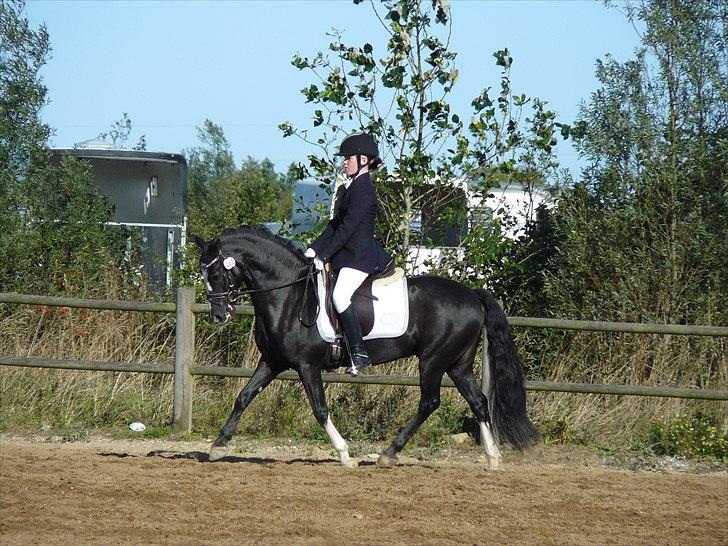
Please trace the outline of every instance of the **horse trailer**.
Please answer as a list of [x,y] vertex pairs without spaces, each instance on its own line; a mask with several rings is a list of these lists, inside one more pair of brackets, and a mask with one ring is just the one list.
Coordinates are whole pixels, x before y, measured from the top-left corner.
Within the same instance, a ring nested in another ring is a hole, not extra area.
[[72,148],[53,148],[51,151],[58,162],[64,156],[72,156],[88,162],[92,168],[93,184],[115,207],[114,215],[106,225],[119,226],[128,229],[129,251],[133,234],[141,243],[141,260],[138,265],[140,276],[152,290],[159,291],[172,284],[172,271],[181,265],[182,253],[186,241],[187,163],[183,155],[116,148],[100,139],[92,139],[78,144]]

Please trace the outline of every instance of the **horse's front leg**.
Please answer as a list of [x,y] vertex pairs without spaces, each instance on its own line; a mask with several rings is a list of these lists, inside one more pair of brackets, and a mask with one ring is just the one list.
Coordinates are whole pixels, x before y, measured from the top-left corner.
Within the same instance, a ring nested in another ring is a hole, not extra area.
[[249,404],[263,389],[269,385],[279,372],[272,369],[270,365],[261,358],[255,371],[250,380],[241,391],[237,398],[232,411],[226,423],[222,428],[218,437],[213,443],[209,453],[209,460],[214,461],[218,460],[225,456],[227,452],[227,443],[232,437],[236,429],[243,412]]
[[338,452],[341,464],[347,467],[353,467],[357,466],[356,462],[350,459],[347,443],[341,436],[331,420],[326,401],[320,369],[310,366],[302,366],[299,372],[300,377],[309,400],[315,417],[319,423],[326,431],[335,449]]

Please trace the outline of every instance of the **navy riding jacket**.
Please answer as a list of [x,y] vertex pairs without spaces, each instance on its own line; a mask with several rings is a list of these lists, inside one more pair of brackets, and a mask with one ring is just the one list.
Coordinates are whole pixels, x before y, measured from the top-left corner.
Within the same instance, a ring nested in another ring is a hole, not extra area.
[[330,261],[334,270],[339,270],[345,266],[370,274],[378,270],[382,250],[374,239],[374,223],[377,206],[377,194],[368,172],[362,174],[353,179],[348,188],[344,188],[338,196],[334,217],[323,232],[311,245],[320,260],[325,262]]

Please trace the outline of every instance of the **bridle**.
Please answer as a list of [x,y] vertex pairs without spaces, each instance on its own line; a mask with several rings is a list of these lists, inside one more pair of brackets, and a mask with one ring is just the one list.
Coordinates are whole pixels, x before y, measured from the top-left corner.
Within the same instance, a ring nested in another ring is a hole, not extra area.
[[[229,259],[235,262],[233,266],[222,265],[222,272],[224,284],[229,290],[222,292],[211,292],[206,289],[206,296],[210,305],[218,305],[224,307],[228,315],[233,311],[234,305],[245,295],[273,291],[293,286],[302,281],[306,281],[298,319],[304,326],[309,327],[315,323],[316,319],[309,323],[303,319],[303,313],[309,289],[315,282],[314,278],[318,272],[312,260],[308,265],[306,274],[288,283],[266,288],[239,290],[238,288],[242,281],[235,278],[233,271],[238,268],[238,260],[231,257],[225,257],[221,252],[215,258],[206,264],[202,263],[200,268],[204,271],[208,270],[212,265],[218,262],[224,262]],[[313,292],[316,299],[316,310],[315,317],[319,314],[320,304],[317,290],[314,288]],[[241,259],[242,265],[249,267]],[[206,286],[210,286],[206,278]]]

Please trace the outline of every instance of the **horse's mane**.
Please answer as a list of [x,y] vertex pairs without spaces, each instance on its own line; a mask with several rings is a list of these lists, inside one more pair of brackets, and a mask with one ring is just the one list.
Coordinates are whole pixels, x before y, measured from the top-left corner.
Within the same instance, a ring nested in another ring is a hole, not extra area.
[[305,257],[302,251],[293,244],[291,240],[272,233],[267,227],[261,226],[241,225],[240,227],[232,229],[228,228],[223,231],[222,236],[226,238],[248,234],[268,240],[288,250],[301,260],[305,262]]

